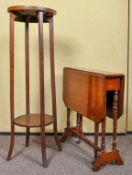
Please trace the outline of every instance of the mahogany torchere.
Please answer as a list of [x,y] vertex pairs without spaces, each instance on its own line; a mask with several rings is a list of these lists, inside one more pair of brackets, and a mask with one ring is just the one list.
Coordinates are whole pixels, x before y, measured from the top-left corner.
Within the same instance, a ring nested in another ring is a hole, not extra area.
[[[63,77],[63,97],[64,103],[67,108],[67,126],[61,140],[63,142],[70,136],[77,136],[88,144],[94,148],[95,159],[93,163],[93,170],[95,171],[99,170],[101,166],[110,163],[115,163],[119,165],[124,164],[120,156],[119,152],[116,147],[116,143],[117,121],[119,117],[123,114],[124,87],[124,74],[116,74],[104,72],[100,72],[91,70],[85,70],[70,68],[64,68]],[[90,139],[86,138],[82,130],[82,120],[83,116],[91,120],[95,123],[95,131],[94,144]],[[112,150],[106,153],[105,146],[105,140],[106,120],[106,116],[110,117],[113,121],[113,133],[112,146]],[[77,125],[74,127],[70,127],[70,110],[77,111]],[[99,124],[103,125],[102,126],[101,139],[101,146],[98,145],[98,140]],[[97,153],[100,152],[100,154]]]
[[[8,8],[8,12],[10,13],[10,99],[11,121],[11,140],[9,152],[6,160],[10,160],[13,151],[14,143],[14,136],[15,128],[14,130],[15,125],[21,126],[27,128],[26,133],[26,146],[30,145],[29,144],[29,140],[30,128],[33,127],[40,127],[41,129],[41,147],[43,166],[45,167],[48,165],[47,160],[46,152],[45,133],[45,126],[52,124],[53,124],[54,134],[55,140],[59,150],[61,150],[61,148],[58,137],[57,132],[57,122],[56,99],[55,78],[54,55],[54,40],[53,21],[53,17],[56,13],[56,11],[52,9],[40,7],[32,6],[13,6]],[[19,116],[15,118],[14,113],[14,22],[16,21],[25,23],[25,68],[26,94],[26,114]],[[29,23],[38,23],[39,41],[39,72],[40,94],[40,114],[32,114],[30,110],[30,78],[29,51]],[[51,79],[51,83],[52,103],[52,115],[46,114],[45,113],[45,106],[44,83],[44,54],[43,33],[43,23],[49,23],[49,32],[50,54],[50,61]]]

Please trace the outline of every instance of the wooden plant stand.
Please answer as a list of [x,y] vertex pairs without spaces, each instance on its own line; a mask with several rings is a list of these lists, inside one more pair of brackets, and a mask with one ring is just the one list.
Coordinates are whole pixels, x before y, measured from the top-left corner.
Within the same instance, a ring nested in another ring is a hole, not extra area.
[[[64,103],[67,108],[67,126],[63,135],[60,142],[64,142],[68,137],[73,136],[78,136],[82,140],[94,148],[94,153],[93,170],[96,171],[100,169],[104,165],[110,163],[114,163],[120,165],[124,164],[122,159],[117,148],[116,140],[117,128],[117,122],[123,113],[124,88],[124,74],[116,74],[105,72],[101,72],[90,70],[85,70],[73,68],[64,68],[63,77],[63,97]],[[110,117],[113,121],[113,130],[112,149],[108,152],[106,151],[105,146],[106,116]],[[91,120],[95,123],[95,132],[94,143],[85,136],[82,129],[83,116]],[[70,109],[77,112],[77,123],[75,127],[70,127]],[[99,125],[100,123],[102,130],[101,135],[101,146],[98,145]]]
[[[58,137],[57,132],[57,122],[56,99],[55,78],[54,55],[54,36],[53,21],[53,17],[56,13],[56,11],[52,9],[40,7],[32,6],[13,6],[8,8],[8,12],[10,13],[10,99],[11,121],[11,139],[9,152],[6,160],[10,160],[13,151],[15,134],[15,125],[26,127],[26,146],[28,146],[29,142],[30,128],[35,127],[40,127],[41,129],[41,147],[43,166],[47,167],[48,163],[47,162],[46,150],[45,131],[45,126],[52,124],[53,124],[54,134],[55,140],[59,150],[61,150],[61,148]],[[25,66],[26,72],[25,76],[26,86],[26,114],[19,116],[15,118],[14,113],[14,25],[15,21],[18,22],[23,22],[25,25]],[[30,70],[29,61],[29,23],[38,23],[39,39],[39,72],[40,94],[40,114],[32,114],[30,111],[30,82],[29,84],[30,77],[30,73],[29,68]],[[44,57],[43,30],[43,23],[49,23],[49,32],[50,54],[50,59],[51,81],[52,104],[52,115],[46,114],[45,113],[45,105],[44,82]]]

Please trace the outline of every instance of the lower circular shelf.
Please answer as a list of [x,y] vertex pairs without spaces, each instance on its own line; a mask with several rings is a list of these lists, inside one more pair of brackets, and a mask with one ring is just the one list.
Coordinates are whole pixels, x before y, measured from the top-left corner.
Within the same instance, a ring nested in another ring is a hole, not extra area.
[[[14,124],[19,125],[17,126],[28,127],[40,127],[41,125],[40,118],[40,114],[27,114],[29,115],[24,115],[16,117],[14,120]],[[45,119],[45,126],[49,125],[53,123],[54,123],[54,117],[50,115],[46,114],[44,115]]]

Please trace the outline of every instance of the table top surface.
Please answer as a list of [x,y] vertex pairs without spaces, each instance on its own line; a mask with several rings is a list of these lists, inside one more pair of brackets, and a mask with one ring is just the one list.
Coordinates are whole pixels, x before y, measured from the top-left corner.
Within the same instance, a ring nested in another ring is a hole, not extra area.
[[7,8],[8,12],[18,12],[22,13],[23,12],[27,12],[27,13],[31,11],[32,12],[42,11],[45,12],[49,13],[53,15],[56,15],[57,11],[56,13],[56,10],[49,8],[45,7],[33,6],[10,6],[9,8],[8,6],[8,10]]
[[113,103],[115,92],[117,93],[118,91],[118,114],[117,118],[121,117],[123,113],[124,99],[124,75],[122,74],[94,70],[88,69],[76,68],[72,68],[66,67],[64,68],[63,77],[63,99],[65,106],[72,110],[77,112],[90,119],[94,121],[99,122],[105,117],[106,117],[106,112],[110,118],[113,118]]
[[107,77],[123,77],[124,75],[125,74],[112,72],[107,71],[103,71],[91,69],[89,69],[78,67],[66,67],[63,69],[73,69],[74,70],[86,72],[94,74],[98,74],[103,75]]
[[46,20],[52,17],[57,14],[56,10],[49,8],[45,7],[33,6],[11,6],[9,7],[8,7],[7,11],[10,13],[14,13],[12,14],[16,15],[16,17],[15,21],[24,22],[26,22],[27,21],[27,17],[28,17],[28,22],[34,23],[38,22],[38,12],[41,12],[39,11],[43,12],[44,20],[44,22],[48,22]]

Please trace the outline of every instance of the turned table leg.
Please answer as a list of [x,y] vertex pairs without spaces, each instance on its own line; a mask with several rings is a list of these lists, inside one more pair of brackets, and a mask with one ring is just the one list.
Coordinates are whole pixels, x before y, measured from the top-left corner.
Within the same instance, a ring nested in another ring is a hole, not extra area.
[[117,129],[117,124],[118,110],[118,91],[115,91],[114,94],[113,109],[113,134],[112,145],[112,149],[115,150],[116,150],[117,140],[116,141]]
[[71,109],[67,108],[67,128],[71,127],[70,126],[70,110]]
[[118,150],[116,148],[116,140],[117,130],[117,126],[118,110],[118,91],[115,91],[114,93],[113,110],[113,134],[112,147],[112,151],[106,152],[105,149],[105,138],[106,118],[103,119],[102,124],[102,140],[101,147],[102,153],[96,160],[94,164],[93,169],[94,171],[98,171],[101,167],[102,166],[109,163],[114,163],[118,165],[122,165],[123,163],[123,161]]
[[[77,129],[78,127],[81,135],[82,131],[83,133],[82,128],[83,116],[81,114],[77,113],[77,118],[76,123]],[[79,137],[77,143],[79,144],[81,141],[81,139]]]
[[82,124],[83,120],[83,116],[81,114],[77,113],[77,119],[76,124],[79,129],[80,127],[81,132],[82,131],[82,127],[83,123]]
[[[96,149],[98,146],[98,137],[99,127],[99,123],[96,123],[95,121],[95,134],[94,141],[95,147]],[[94,152],[94,158],[96,159],[98,155],[98,151],[95,149]]]
[[106,119],[105,117],[102,121],[102,129],[101,142],[101,148],[103,153],[105,150],[105,138],[106,132],[105,134],[106,130],[105,132],[106,126]]
[[62,136],[60,140],[61,142],[65,142],[68,137],[71,136],[72,136],[72,129],[70,127],[70,110],[71,109],[67,108],[67,127],[66,127],[63,135]]

